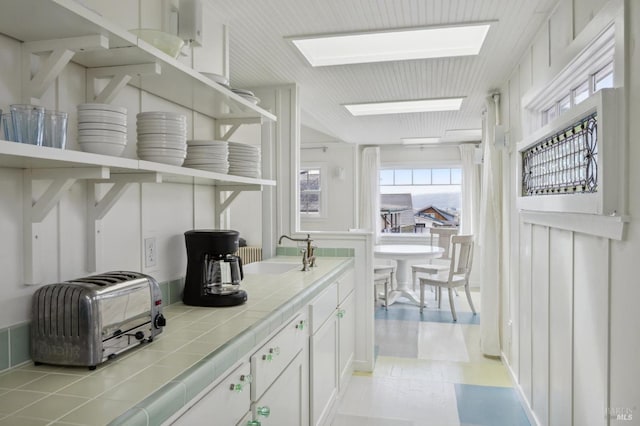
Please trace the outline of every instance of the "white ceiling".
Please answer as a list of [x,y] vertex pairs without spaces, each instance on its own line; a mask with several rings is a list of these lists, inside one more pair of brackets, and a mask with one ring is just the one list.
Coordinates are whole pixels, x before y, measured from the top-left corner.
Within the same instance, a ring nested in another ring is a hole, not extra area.
[[[299,84],[302,115],[302,124],[343,141],[364,144],[398,144],[403,137],[443,136],[446,130],[480,128],[483,105],[487,96],[507,79],[543,20],[558,0],[207,0],[230,28],[230,74],[232,87],[246,88],[291,83]],[[336,66],[312,68],[287,38],[292,36],[478,22],[492,21],[492,25],[479,56]],[[400,114],[359,117],[353,117],[341,105],[347,103],[373,102],[465,96],[461,111]]]

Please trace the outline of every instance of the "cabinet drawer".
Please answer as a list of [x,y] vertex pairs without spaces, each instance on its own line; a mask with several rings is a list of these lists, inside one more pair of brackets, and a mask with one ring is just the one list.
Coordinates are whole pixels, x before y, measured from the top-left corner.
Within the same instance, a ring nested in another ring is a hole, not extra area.
[[173,425],[180,426],[187,426],[201,424],[209,424],[214,418],[219,424],[236,425],[246,414],[250,408],[250,377],[249,379],[250,365],[246,363],[241,365],[203,397],[177,420]]
[[306,324],[306,314],[300,313],[279,332],[255,353],[251,357],[251,369],[253,380],[251,387],[251,399],[255,401],[270,387],[273,382],[307,343],[308,335]]
[[338,304],[338,287],[337,283],[332,283],[327,289],[313,300],[310,304],[310,312],[311,334],[315,333],[330,316],[333,315]]
[[355,286],[355,278],[354,271],[355,270],[351,269],[346,272],[337,280],[338,286],[338,300],[341,304],[347,296],[354,290]]

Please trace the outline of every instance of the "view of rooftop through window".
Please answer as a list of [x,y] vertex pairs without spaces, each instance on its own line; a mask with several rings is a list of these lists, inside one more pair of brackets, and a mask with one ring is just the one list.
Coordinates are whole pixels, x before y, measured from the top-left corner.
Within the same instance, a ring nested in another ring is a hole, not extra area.
[[462,168],[413,168],[411,169],[380,169],[380,228],[381,232],[407,233],[426,232],[426,228],[437,226],[458,226],[460,213]]

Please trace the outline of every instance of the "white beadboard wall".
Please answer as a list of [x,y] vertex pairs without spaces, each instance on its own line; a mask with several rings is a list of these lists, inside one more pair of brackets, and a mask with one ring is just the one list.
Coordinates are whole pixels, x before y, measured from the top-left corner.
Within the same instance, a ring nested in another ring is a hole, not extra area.
[[[128,269],[149,273],[160,282],[183,277],[186,266],[183,232],[191,228],[215,228],[213,187],[164,183],[160,184],[132,184],[103,220],[103,270]],[[0,269],[3,273],[0,301],[0,329],[29,320],[31,295],[37,287],[22,285],[22,226],[23,182],[21,169],[0,168]],[[79,180],[62,198],[60,202],[44,220],[43,249],[44,282],[52,282],[79,277],[94,272],[86,270],[87,233],[86,212],[88,185]],[[119,94],[112,104],[128,107],[128,144],[122,157],[136,158],[136,114],[141,111],[161,110],[183,113],[188,117],[188,138],[214,138],[214,120],[134,88],[127,85]],[[69,126],[68,149],[79,150],[76,137],[77,133],[76,105],[85,101],[85,70],[71,62],[42,98],[42,104],[49,109],[58,109],[70,113]],[[160,16],[157,10],[161,2],[144,0],[110,2],[91,0],[86,3],[125,28],[153,25]],[[21,54],[20,43],[0,35],[0,109],[7,111],[10,104],[20,102],[21,76],[20,72]],[[158,257],[157,266],[147,269],[143,266],[142,245],[146,237],[155,237]],[[45,187],[39,182],[34,191],[34,196]],[[143,10],[144,20],[138,13]]]
[[[505,205],[511,219],[502,223],[510,253],[503,263],[502,307],[502,344],[505,359],[529,408],[541,426],[638,424],[640,389],[637,385],[640,369],[636,358],[640,348],[640,335],[635,311],[640,292],[633,266],[638,260],[633,254],[640,252],[640,235],[637,218],[640,213],[640,200],[637,195],[640,176],[637,168],[630,167],[628,212],[631,218],[623,242],[526,222],[515,208],[515,167],[518,152],[502,151],[508,171],[504,173]],[[625,4],[630,39],[640,38],[640,4],[634,1],[576,0],[561,0],[552,14],[541,28],[509,80],[502,85],[502,116],[513,146],[522,138],[521,97],[531,89],[545,84],[575,38],[583,32],[590,35],[598,25],[611,19],[613,6]],[[629,94],[629,118],[640,115],[640,59],[634,50],[625,57],[629,72],[624,83]],[[616,410],[631,410],[633,422],[620,422],[607,415]],[[640,149],[631,138],[629,160],[632,164],[640,161]],[[640,133],[640,124],[631,118],[627,128],[631,135]]]

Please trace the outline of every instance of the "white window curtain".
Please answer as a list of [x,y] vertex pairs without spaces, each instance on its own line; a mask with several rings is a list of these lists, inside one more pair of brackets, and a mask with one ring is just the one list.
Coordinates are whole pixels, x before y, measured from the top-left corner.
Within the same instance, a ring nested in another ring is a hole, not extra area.
[[494,139],[496,120],[496,108],[492,99],[488,98],[486,105],[487,109],[483,117],[483,144],[484,148],[482,182],[478,236],[475,241],[480,253],[480,282],[482,295],[481,300],[481,313],[482,317],[480,322],[481,336],[481,349],[484,354],[491,356],[500,356],[499,327],[499,290],[501,283],[500,265],[501,251],[501,166],[500,156],[494,145]]
[[479,199],[480,197],[480,168],[475,162],[475,152],[477,148],[471,144],[463,144],[459,146],[461,155],[463,173],[462,178],[462,214],[460,228],[460,234],[474,234],[478,228]]
[[374,232],[374,244],[378,241],[379,215],[380,210],[379,201],[379,180],[380,152],[379,147],[367,147],[362,150],[361,162],[360,197],[359,204],[360,208],[359,213],[359,227],[366,230]]

